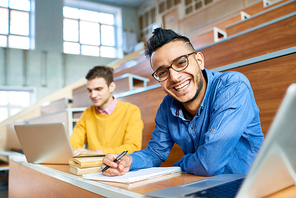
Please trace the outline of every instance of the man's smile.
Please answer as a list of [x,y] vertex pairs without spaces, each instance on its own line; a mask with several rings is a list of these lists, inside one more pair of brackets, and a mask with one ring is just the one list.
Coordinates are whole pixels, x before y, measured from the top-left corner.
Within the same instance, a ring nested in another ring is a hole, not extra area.
[[179,85],[173,88],[177,91],[181,91],[187,88],[189,85],[191,81],[190,80],[186,80],[186,81]]

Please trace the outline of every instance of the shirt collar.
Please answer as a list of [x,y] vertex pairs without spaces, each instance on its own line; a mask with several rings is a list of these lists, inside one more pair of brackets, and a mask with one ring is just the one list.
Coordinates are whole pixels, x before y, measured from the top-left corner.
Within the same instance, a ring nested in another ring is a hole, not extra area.
[[96,108],[100,114],[106,114],[110,115],[114,110],[116,106],[117,102],[117,100],[114,96],[113,99],[113,100],[110,105],[103,110],[100,110],[97,106]]

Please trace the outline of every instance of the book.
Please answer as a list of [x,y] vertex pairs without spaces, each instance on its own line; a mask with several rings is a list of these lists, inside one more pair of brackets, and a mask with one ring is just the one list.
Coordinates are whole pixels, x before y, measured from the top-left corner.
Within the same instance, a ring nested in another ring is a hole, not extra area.
[[82,154],[82,155],[75,156],[73,157],[69,160],[69,164],[74,167],[83,168],[96,167],[100,167],[102,165],[102,161],[105,156],[104,154],[100,155],[97,154],[93,155],[86,154]]
[[172,166],[174,167],[155,167],[143,169],[136,170],[134,171],[130,171],[125,174],[121,176],[116,176],[112,177],[103,175],[102,173],[84,174],[81,176],[85,179],[87,179],[96,180],[114,182],[125,183],[131,183],[147,179],[165,175],[172,173],[179,172],[181,172],[181,168],[177,166]]
[[101,167],[94,167],[84,168],[80,168],[73,166],[70,165],[70,169],[69,171],[74,174],[76,175],[89,174],[93,173],[97,173],[101,172]]

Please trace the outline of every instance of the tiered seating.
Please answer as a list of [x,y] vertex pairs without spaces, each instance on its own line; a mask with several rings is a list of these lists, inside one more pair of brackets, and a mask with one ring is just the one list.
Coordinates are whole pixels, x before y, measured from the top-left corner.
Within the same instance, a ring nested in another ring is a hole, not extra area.
[[224,33],[226,30],[226,26],[234,23],[245,19],[245,16],[249,16],[249,14],[243,11],[238,11],[234,13],[232,13],[230,14],[210,23],[206,24],[203,25],[197,28],[187,36],[190,40],[194,39],[195,38],[202,32],[208,31],[209,30],[214,28],[212,27],[215,27],[223,31]]
[[191,42],[194,48],[198,48],[197,49],[208,45],[212,43],[217,42],[226,38],[227,37],[226,33],[219,29],[215,27],[214,27],[210,29],[197,35],[196,36],[195,38],[191,39]]
[[205,57],[206,67],[210,69],[247,59],[288,48],[295,46],[296,40],[295,33],[296,29],[296,25],[295,21],[296,17],[296,12],[290,14],[276,19],[239,33],[221,41],[197,50],[202,52]]
[[86,89],[86,85],[84,85],[75,89],[73,89],[73,94],[72,92],[73,98],[73,102],[72,107],[88,107],[92,105],[92,103],[88,96],[87,90]]
[[[257,15],[258,13],[262,13],[284,3],[288,1],[289,0],[284,0],[277,3],[271,5],[267,7],[264,7],[262,2],[257,3],[242,10],[239,10],[233,13],[231,13],[227,15],[209,23],[203,25],[197,28],[191,33],[188,36],[187,34],[188,38],[192,41],[194,47],[197,49],[201,48],[210,44],[213,43],[217,42],[226,38],[234,34],[230,31],[229,33],[227,28],[232,26],[234,24],[243,24],[244,21],[254,15]],[[282,15],[279,15],[275,18],[277,18]],[[291,9],[289,10],[293,10],[293,8]],[[285,13],[288,14],[289,12]]]
[[153,71],[150,66],[149,60],[143,55],[142,55],[138,58],[140,59],[133,59],[134,63],[134,66],[130,67],[126,64],[124,64],[114,70],[114,79],[118,78],[119,77],[128,73],[140,76],[145,78],[149,80],[149,81],[147,84],[147,86],[154,85],[152,84],[157,84],[157,80],[156,82],[151,75]]
[[249,18],[245,20],[234,23],[230,25],[226,26],[226,31],[228,36],[230,36],[249,29],[254,27],[260,24],[262,24],[280,17],[291,13],[296,11],[296,2],[295,0],[291,0],[291,1],[286,2],[268,9],[252,16]]
[[67,108],[71,107],[72,99],[67,98],[64,98],[57,100],[53,102],[49,103],[46,104],[46,103],[41,106],[41,114],[43,115],[53,113],[58,111],[63,110]]
[[266,7],[264,5],[262,0],[261,2],[254,4],[254,5],[247,8],[243,10],[245,12],[252,16],[253,15],[254,15],[261,12],[276,6],[288,1],[290,0],[281,0],[277,2],[270,5]]
[[71,106],[72,104],[72,99],[64,98],[63,99],[57,100],[50,103],[41,105],[40,112],[41,110],[41,116],[34,117],[27,120],[27,124],[33,124],[50,123],[63,122],[69,134],[71,134],[72,130],[72,120],[71,122],[72,116]]
[[[119,76],[114,74],[114,81],[116,84],[116,88],[113,94],[116,95],[120,94],[120,93],[132,91],[141,88],[147,87],[150,82],[150,79],[140,76],[134,74],[126,73]],[[92,105],[92,101],[89,98],[87,88],[86,90],[86,85],[83,85],[73,90],[73,102],[72,107],[88,107]],[[115,76],[117,76],[119,77],[115,77]],[[153,77],[148,77],[151,78]]]
[[200,48],[219,41],[220,40],[227,38],[226,28],[225,27],[230,24],[243,20],[250,15],[242,11],[238,11],[238,12],[233,13],[217,20],[208,24],[202,25],[204,26],[199,27],[191,33],[188,37],[195,48]]
[[68,98],[64,98],[59,100],[58,100],[48,104],[41,105],[40,109],[41,115],[36,117],[31,118],[24,120],[19,120],[7,124],[7,148],[10,150],[17,151],[21,151],[22,149],[14,128],[14,125],[25,124],[32,124],[49,123],[60,122],[64,122],[67,129],[69,130],[70,127],[68,127],[69,123],[68,121],[69,117],[67,109],[68,108],[70,107],[72,100]]

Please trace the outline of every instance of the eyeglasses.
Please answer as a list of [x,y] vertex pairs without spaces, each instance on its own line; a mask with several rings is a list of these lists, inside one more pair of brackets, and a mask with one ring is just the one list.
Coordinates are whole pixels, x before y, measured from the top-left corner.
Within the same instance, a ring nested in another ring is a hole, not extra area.
[[168,78],[170,74],[169,69],[171,68],[175,71],[177,72],[185,70],[188,67],[189,63],[188,57],[191,55],[197,53],[195,52],[191,52],[193,53],[186,54],[179,57],[175,59],[171,65],[167,67],[165,67],[163,66],[158,68],[152,75],[154,79],[160,82],[164,81]]

